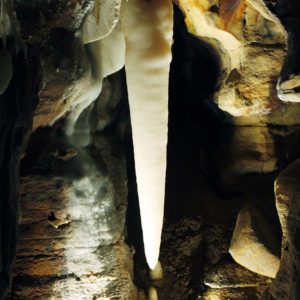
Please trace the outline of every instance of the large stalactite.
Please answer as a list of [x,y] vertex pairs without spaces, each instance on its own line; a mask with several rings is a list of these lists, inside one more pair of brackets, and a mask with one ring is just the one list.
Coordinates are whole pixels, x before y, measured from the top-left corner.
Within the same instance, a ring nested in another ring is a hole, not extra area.
[[164,210],[166,159],[166,154],[168,131],[168,92],[169,72],[171,57],[172,31],[172,4],[170,0],[158,1],[132,1],[124,3],[122,19],[126,38],[126,60],[125,64],[128,90],[134,149],[134,154],[137,183],[146,257],[150,268],[154,268],[158,261]]

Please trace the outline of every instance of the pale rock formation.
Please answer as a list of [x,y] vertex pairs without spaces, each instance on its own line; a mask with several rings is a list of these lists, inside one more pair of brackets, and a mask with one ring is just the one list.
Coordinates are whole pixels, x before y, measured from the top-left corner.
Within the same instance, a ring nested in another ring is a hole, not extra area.
[[277,272],[279,267],[279,262],[280,248],[279,243],[275,238],[269,225],[255,208],[247,204],[239,213],[230,246],[229,252],[235,261],[239,264],[253,272],[269,277],[275,278]]
[[281,256],[280,267],[276,277],[271,286],[271,295],[277,300],[299,299],[300,262],[299,259],[300,255],[299,238],[299,214],[300,210],[299,191],[300,165],[300,160],[296,160],[283,171],[280,174],[276,180],[274,185],[276,200],[276,205],[282,229],[283,236],[282,241],[282,252]]
[[81,113],[92,103],[98,98],[102,89],[102,83],[104,78],[120,70],[124,66],[125,60],[125,42],[124,37],[120,23],[115,26],[111,33],[107,37],[89,44],[88,45],[90,52],[89,56],[92,70],[89,84],[81,89],[76,88],[76,92],[71,101],[70,113],[68,117],[69,122],[67,130],[68,134],[72,134],[77,120]]
[[89,13],[87,17],[86,17],[82,26],[82,40],[84,44],[90,43],[101,39],[105,37],[110,34],[116,25],[118,21],[120,16],[121,4],[121,0],[106,1],[96,0],[92,13]]
[[179,5],[186,17],[186,23],[189,31],[215,48],[220,56],[222,64],[222,75],[220,79],[220,86],[215,99],[221,109],[228,112],[234,116],[254,116],[267,114],[278,107],[278,99],[276,95],[276,83],[282,67],[287,45],[287,34],[280,22],[267,8],[262,0],[224,1],[226,0],[200,2],[185,0],[178,0]]
[[160,299],[158,297],[157,291],[155,287],[150,287],[148,291],[148,299],[151,300],[156,300]]
[[300,102],[300,94],[299,90],[300,86],[300,75],[296,75],[292,74],[293,75],[290,75],[289,79],[284,81],[279,80],[277,87],[278,96],[282,101],[291,102]]
[[171,57],[171,50],[173,26],[173,9],[171,0],[162,0],[144,1],[132,0],[123,3],[122,22],[126,39],[126,54],[125,65],[131,118],[134,152],[135,166],[145,250],[146,257],[150,268],[154,268],[158,261],[161,237],[164,209],[166,158],[166,152],[168,132],[168,94],[169,72]]

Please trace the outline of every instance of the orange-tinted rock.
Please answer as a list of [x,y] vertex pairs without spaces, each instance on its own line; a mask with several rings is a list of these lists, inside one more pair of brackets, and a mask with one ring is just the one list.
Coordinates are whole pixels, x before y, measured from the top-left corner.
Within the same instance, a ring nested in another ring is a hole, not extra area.
[[[216,49],[221,58],[222,78],[220,78],[220,87],[216,93],[215,100],[221,109],[228,112],[234,116],[257,116],[267,114],[279,108],[279,100],[276,95],[276,86],[284,60],[287,46],[287,34],[280,22],[268,9],[262,0],[249,1],[245,0],[221,0],[212,2],[208,1],[202,2],[181,0],[179,4],[186,17],[185,19],[189,32],[195,35]],[[230,76],[233,72],[240,74],[234,79]]]

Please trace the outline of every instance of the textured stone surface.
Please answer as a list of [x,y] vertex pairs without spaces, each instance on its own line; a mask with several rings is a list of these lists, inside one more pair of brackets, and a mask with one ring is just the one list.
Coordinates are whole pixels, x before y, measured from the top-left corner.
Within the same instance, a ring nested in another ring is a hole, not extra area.
[[280,174],[277,178],[274,185],[276,200],[276,205],[278,212],[283,234],[282,243],[282,251],[280,264],[280,268],[274,281],[271,286],[271,294],[276,300],[291,299],[295,300],[299,298],[299,290],[300,270],[299,259],[300,255],[299,240],[299,214],[300,210],[299,193],[300,165],[300,160],[296,160],[283,171]]
[[[200,263],[199,253],[203,246],[203,238],[202,231],[203,225],[200,217],[190,218],[186,217],[173,224],[166,224],[162,236],[161,261],[164,273],[162,288],[158,288],[159,299],[175,299],[173,300],[187,299],[190,297],[195,297],[194,285],[199,283],[199,273],[196,271],[201,267],[197,265]],[[177,284],[173,286],[172,282],[177,282]]]
[[228,261],[224,261],[215,266],[205,277],[204,282],[207,286],[217,289],[232,288],[255,287],[259,286],[266,285],[271,282],[266,277],[256,274],[248,270],[233,262]]
[[279,267],[279,260],[280,250],[279,243],[275,238],[269,225],[255,208],[251,206],[245,206],[239,213],[232,239],[229,252],[237,263],[252,271],[265,276],[275,278],[277,272]]
[[[20,229],[21,233],[17,251],[17,257],[15,266],[12,293],[12,299],[61,299],[96,299],[111,298],[132,300],[136,298],[136,292],[132,280],[132,252],[124,242],[123,235],[126,209],[127,195],[125,160],[121,150],[110,136],[99,135],[94,137],[94,148],[92,153],[78,145],[74,145],[77,155],[73,156],[68,160],[60,160],[46,146],[43,153],[36,163],[36,168],[31,168],[31,174],[21,178],[21,203],[22,213]],[[60,144],[66,142],[63,138],[59,145],[60,152],[67,145]],[[90,169],[88,173],[83,172],[85,168]]]
[[209,288],[205,293],[202,298],[205,300],[239,300],[243,299],[244,300],[260,300],[265,288],[257,288],[249,287],[251,288],[232,289],[234,288],[222,289],[215,289]]
[[15,8],[20,24],[22,37],[26,43],[33,45],[41,49],[41,57],[42,83],[39,93],[39,102],[35,112],[33,124],[33,129],[50,124],[69,110],[73,101],[83,89],[87,87],[92,77],[90,64],[78,34],[79,29],[83,19],[87,13],[93,6],[93,1],[89,0],[79,1],[72,1],[59,0],[50,2],[40,1],[15,1]]
[[246,116],[267,114],[280,106],[276,93],[276,84],[282,67],[287,45],[287,34],[280,22],[268,9],[262,0],[218,1],[206,1],[202,3],[193,1],[177,1],[186,16],[185,21],[190,32],[214,47],[220,55],[222,72],[219,89],[216,96],[216,101],[220,108],[235,116]]

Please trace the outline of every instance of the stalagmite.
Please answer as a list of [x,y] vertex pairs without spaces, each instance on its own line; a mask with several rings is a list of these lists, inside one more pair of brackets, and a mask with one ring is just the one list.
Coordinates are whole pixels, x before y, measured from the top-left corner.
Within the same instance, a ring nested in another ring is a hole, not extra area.
[[122,12],[122,20],[126,42],[126,56],[125,63],[132,128],[136,174],[143,233],[146,259],[150,268],[154,269],[158,261],[164,210],[166,159],[166,153],[168,129],[168,93],[169,69],[171,58],[172,30],[173,24],[171,0],[131,0],[123,3]]

